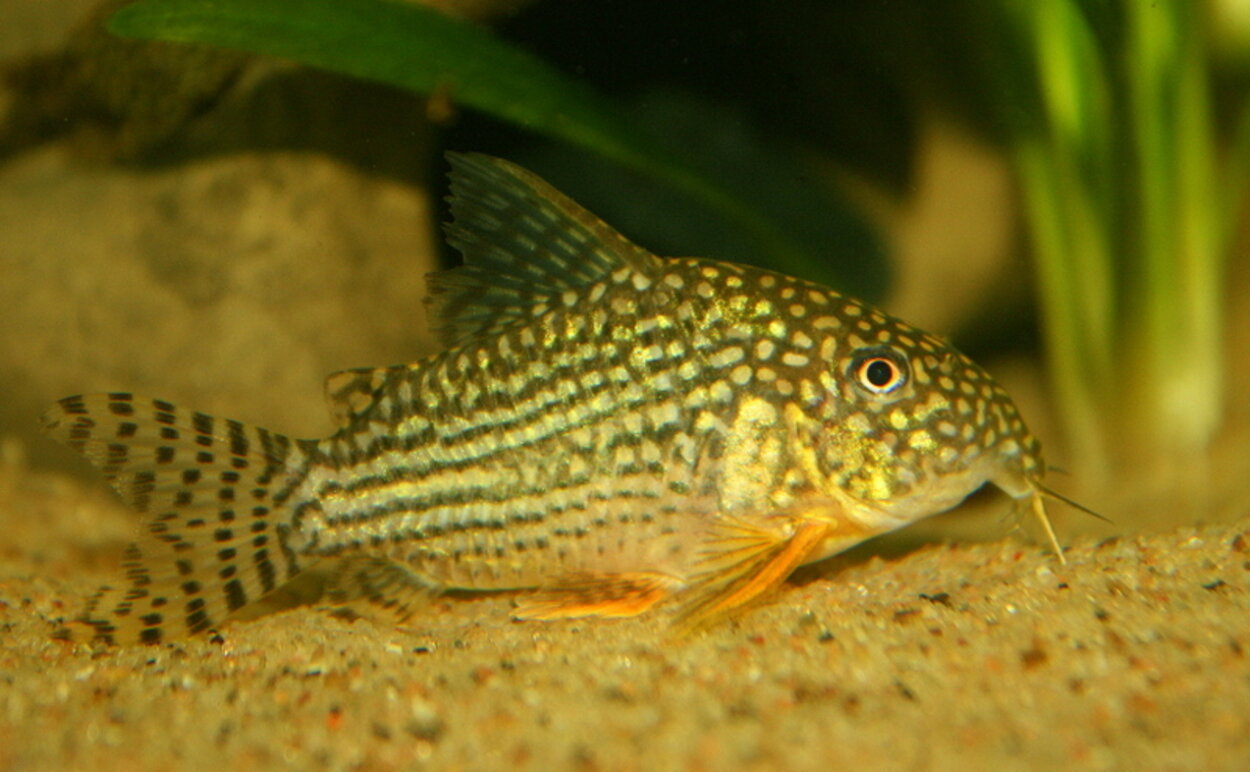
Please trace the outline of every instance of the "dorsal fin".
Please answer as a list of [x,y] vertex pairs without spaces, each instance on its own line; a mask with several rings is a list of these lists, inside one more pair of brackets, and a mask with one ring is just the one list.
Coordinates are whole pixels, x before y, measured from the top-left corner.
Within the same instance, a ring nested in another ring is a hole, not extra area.
[[463,254],[464,266],[428,275],[430,321],[443,342],[453,346],[477,335],[495,333],[529,317],[530,309],[565,291],[585,287],[626,266],[649,273],[660,259],[633,243],[533,173],[504,160],[480,154],[447,153],[452,169],[450,202],[453,219],[446,227],[448,242]]

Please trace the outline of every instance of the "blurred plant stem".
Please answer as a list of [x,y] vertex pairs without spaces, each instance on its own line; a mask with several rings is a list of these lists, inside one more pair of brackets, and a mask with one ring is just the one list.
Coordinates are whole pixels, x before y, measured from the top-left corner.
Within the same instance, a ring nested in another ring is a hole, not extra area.
[[1223,168],[1217,150],[1203,4],[1184,0],[1099,2],[1095,0],[993,0],[974,4],[984,20],[995,99],[1021,187],[1036,266],[1050,372],[1072,459],[1088,479],[1107,482],[1130,465],[1170,463],[1202,453],[1220,427],[1224,400],[1223,291],[1231,219],[1240,209],[1221,197],[1240,193],[1246,152],[1234,152]]
[[[1137,174],[1137,239],[1125,245],[1141,264],[1142,271],[1126,276],[1129,293],[1127,351],[1133,378],[1128,427],[1144,441],[1166,443],[1185,455],[1203,449],[1218,428],[1223,407],[1222,292],[1226,248],[1217,195],[1214,117],[1210,101],[1208,64],[1200,4],[1178,0],[1154,4],[1124,0],[1128,27],[1125,57],[1129,86],[1129,117],[1132,124]],[[1131,424],[1137,419],[1154,423],[1143,433]]]

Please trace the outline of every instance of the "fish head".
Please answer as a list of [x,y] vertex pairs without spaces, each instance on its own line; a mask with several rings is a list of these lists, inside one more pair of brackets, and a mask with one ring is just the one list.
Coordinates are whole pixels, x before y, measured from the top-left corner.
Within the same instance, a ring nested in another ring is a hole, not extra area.
[[944,340],[866,307],[855,304],[856,319],[847,320],[835,355],[824,363],[836,398],[822,427],[823,476],[841,500],[853,502],[861,520],[875,529],[888,530],[953,507],[989,481],[1017,500],[1037,496],[1045,468],[1039,442],[1029,431],[1009,394],[982,368]]

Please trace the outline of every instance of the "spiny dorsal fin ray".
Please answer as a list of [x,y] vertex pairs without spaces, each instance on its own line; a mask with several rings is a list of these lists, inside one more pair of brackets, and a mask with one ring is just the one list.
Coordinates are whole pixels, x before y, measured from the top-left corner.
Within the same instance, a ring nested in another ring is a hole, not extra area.
[[128,586],[101,588],[76,626],[60,633],[63,638],[93,637],[116,643],[153,643],[210,629],[243,606],[259,598],[295,576],[301,568],[291,544],[293,501],[286,496],[304,473],[315,444],[200,413],[184,411],[167,402],[118,393],[67,397],[41,417],[47,432],[91,460],[126,501],[148,517],[137,542],[127,550],[123,564]]
[[464,255],[464,266],[428,275],[431,322],[445,344],[453,346],[475,336],[497,332],[530,317],[535,309],[566,290],[587,287],[624,267],[650,273],[660,260],[629,240],[536,175],[507,161],[480,154],[447,153],[452,168],[450,201],[453,219],[446,228],[448,241]]

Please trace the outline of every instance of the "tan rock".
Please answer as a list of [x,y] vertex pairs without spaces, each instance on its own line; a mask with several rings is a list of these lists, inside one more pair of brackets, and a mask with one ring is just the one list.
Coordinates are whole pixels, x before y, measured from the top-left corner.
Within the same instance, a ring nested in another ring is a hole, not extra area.
[[80,167],[55,147],[26,155],[0,170],[0,331],[0,434],[34,435],[37,415],[55,398],[82,391],[133,390],[299,435],[319,435],[330,428],[320,389],[323,378],[335,369],[410,361],[430,349],[422,305],[424,273],[435,267],[427,196],[399,183],[372,179],[325,157],[295,153],[249,154],[202,161],[163,171]]

